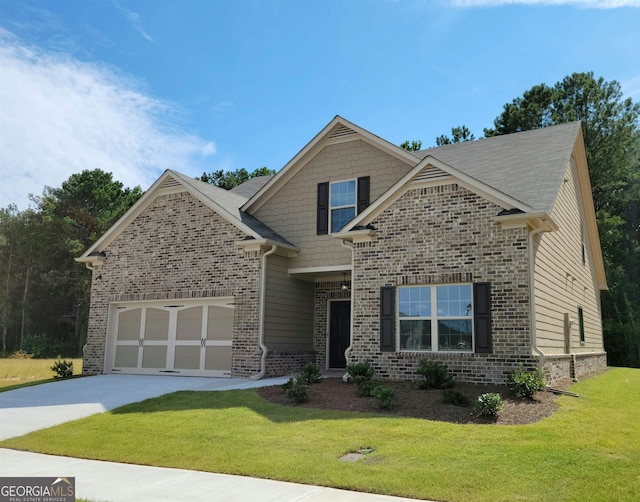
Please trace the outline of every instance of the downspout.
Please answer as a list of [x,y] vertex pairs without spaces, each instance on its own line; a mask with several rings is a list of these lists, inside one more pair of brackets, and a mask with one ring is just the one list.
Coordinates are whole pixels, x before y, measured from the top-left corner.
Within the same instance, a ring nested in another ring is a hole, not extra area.
[[534,241],[534,237],[539,234],[550,229],[549,224],[547,220],[543,220],[543,224],[539,227],[530,231],[528,235],[529,261],[529,284],[530,306],[530,331],[532,348],[539,356],[538,370],[543,373],[545,358],[544,352],[537,346],[535,304],[535,264]]
[[265,291],[266,287],[266,273],[267,257],[272,254],[277,250],[277,245],[273,244],[271,249],[263,254],[261,258],[261,278],[260,293],[259,316],[259,346],[262,352],[261,361],[261,369],[259,373],[249,378],[252,380],[258,380],[263,378],[266,372],[266,361],[268,350],[264,342],[264,327],[265,307],[266,295]]
[[[340,241],[342,247],[349,249],[351,253],[351,297],[350,306],[351,304],[350,313],[350,339],[349,346],[344,350],[345,358],[348,362],[348,353],[352,350],[353,338],[353,307],[353,287],[355,282],[354,279],[354,246],[346,244],[345,239]],[[343,379],[347,378],[347,373],[344,374]]]

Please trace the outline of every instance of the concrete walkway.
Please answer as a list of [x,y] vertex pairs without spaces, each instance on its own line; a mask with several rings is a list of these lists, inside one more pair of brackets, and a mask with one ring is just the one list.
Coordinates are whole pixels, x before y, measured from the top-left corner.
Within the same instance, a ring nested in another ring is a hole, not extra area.
[[[127,502],[134,501],[175,502],[208,500],[226,502],[264,501],[345,502],[387,502],[412,500],[314,486],[229,475],[87,460],[0,449],[0,477],[76,477],[76,496],[98,502]],[[112,409],[130,403],[181,390],[227,390],[248,388],[285,383],[286,377],[256,381],[241,379],[223,379],[188,377],[117,375],[101,375],[50,383],[0,393],[0,438],[5,439]]]
[[270,480],[193,471],[85,460],[0,449],[0,468],[2,476],[75,477],[77,496],[96,502],[176,502],[199,501],[234,502],[258,501],[263,502],[292,502],[296,501],[315,502],[398,502],[406,499]]

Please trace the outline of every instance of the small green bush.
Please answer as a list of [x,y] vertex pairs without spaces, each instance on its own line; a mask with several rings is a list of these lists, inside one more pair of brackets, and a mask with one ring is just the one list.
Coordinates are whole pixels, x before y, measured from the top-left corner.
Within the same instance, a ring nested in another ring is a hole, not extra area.
[[50,368],[55,374],[53,378],[70,378],[73,374],[73,361],[67,360],[63,360],[58,358]]
[[291,378],[288,382],[283,385],[285,394],[289,400],[296,404],[301,404],[308,401],[309,387],[298,377],[296,378]]
[[366,362],[354,363],[348,364],[346,368],[347,372],[355,383],[366,380],[371,380],[375,372],[374,368],[371,365],[367,360]]
[[420,386],[423,389],[435,388],[438,389],[444,389],[453,388],[455,385],[454,377],[449,374],[447,366],[442,364],[425,359],[421,359],[416,373],[423,375],[425,379]]
[[444,403],[458,406],[462,406],[466,407],[471,405],[471,400],[465,395],[460,391],[456,389],[445,389],[442,391],[443,401]]
[[503,407],[503,403],[501,395],[498,393],[485,393],[478,397],[475,406],[475,411],[478,416],[489,417],[496,417]]
[[316,384],[322,382],[322,373],[316,364],[312,362],[308,362],[301,370],[300,377],[304,384]]
[[363,397],[371,397],[373,389],[379,386],[380,384],[372,380],[362,380],[356,384],[357,390],[357,395]]
[[397,399],[396,396],[395,390],[381,385],[377,385],[376,387],[371,390],[371,396],[375,398],[377,403],[377,407],[384,409],[387,409],[392,407]]
[[522,363],[520,363],[520,367],[509,374],[507,378],[507,387],[516,394],[519,398],[532,398],[535,393],[544,389],[546,384],[544,378],[539,369],[536,369],[535,372],[526,372],[523,367]]

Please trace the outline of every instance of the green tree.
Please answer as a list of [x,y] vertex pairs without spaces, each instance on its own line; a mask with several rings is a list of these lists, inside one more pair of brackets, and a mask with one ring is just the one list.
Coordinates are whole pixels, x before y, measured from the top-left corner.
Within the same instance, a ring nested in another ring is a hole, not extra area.
[[113,179],[111,173],[95,170],[72,175],[60,188],[45,188],[43,196],[32,198],[38,208],[18,213],[15,207],[0,210],[0,310],[3,338],[3,352],[24,348],[31,350],[37,345],[37,352],[44,356],[79,355],[85,339],[89,300],[90,272],[73,261],[117,220],[143,194],[140,188],[129,189]]
[[461,126],[451,128],[451,138],[445,135],[441,135],[436,138],[436,142],[437,146],[441,146],[449,144],[455,144],[468,141],[472,141],[476,138],[471,132],[465,124]]
[[245,168],[241,168],[234,171],[217,170],[210,173],[205,172],[199,177],[194,178],[199,180],[224,189],[229,190],[247,181],[252,178],[264,176],[268,176],[276,174],[276,171],[265,167],[255,169],[251,174]]
[[639,128],[640,105],[623,96],[618,81],[607,82],[601,77],[597,79],[590,73],[573,73],[551,87],[541,83],[504,106],[503,112],[494,120],[494,129],[485,129],[485,136],[505,134],[573,121],[582,121],[591,184],[609,289],[602,294],[602,306],[605,346],[609,354],[609,363],[615,365],[640,366],[640,321],[637,316],[640,297],[638,290],[640,253],[638,242],[638,202],[640,193]]
[[411,141],[407,140],[400,144],[400,147],[408,151],[418,151],[420,150],[422,146],[422,142],[419,140],[413,140]]

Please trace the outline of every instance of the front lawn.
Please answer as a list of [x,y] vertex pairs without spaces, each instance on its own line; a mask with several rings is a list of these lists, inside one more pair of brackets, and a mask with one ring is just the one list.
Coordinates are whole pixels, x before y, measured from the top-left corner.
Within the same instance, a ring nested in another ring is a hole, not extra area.
[[[116,410],[2,442],[0,446],[61,455],[244,475],[409,497],[454,501],[572,500],[587,501],[636,501],[640,493],[640,370],[618,368],[570,387],[582,398],[559,397],[559,410],[552,416],[534,424],[513,426],[457,424],[408,418],[285,406],[264,401],[255,390],[220,392],[181,392],[123,407]],[[351,463],[338,460],[343,454],[364,448],[375,450],[359,461]]]
[[[22,386],[43,383],[53,381],[54,373],[50,367],[55,363],[56,359],[7,358],[0,358],[0,392],[17,388]],[[82,358],[73,359],[69,358],[67,360],[73,361],[73,371],[74,375],[80,375],[82,372]]]

